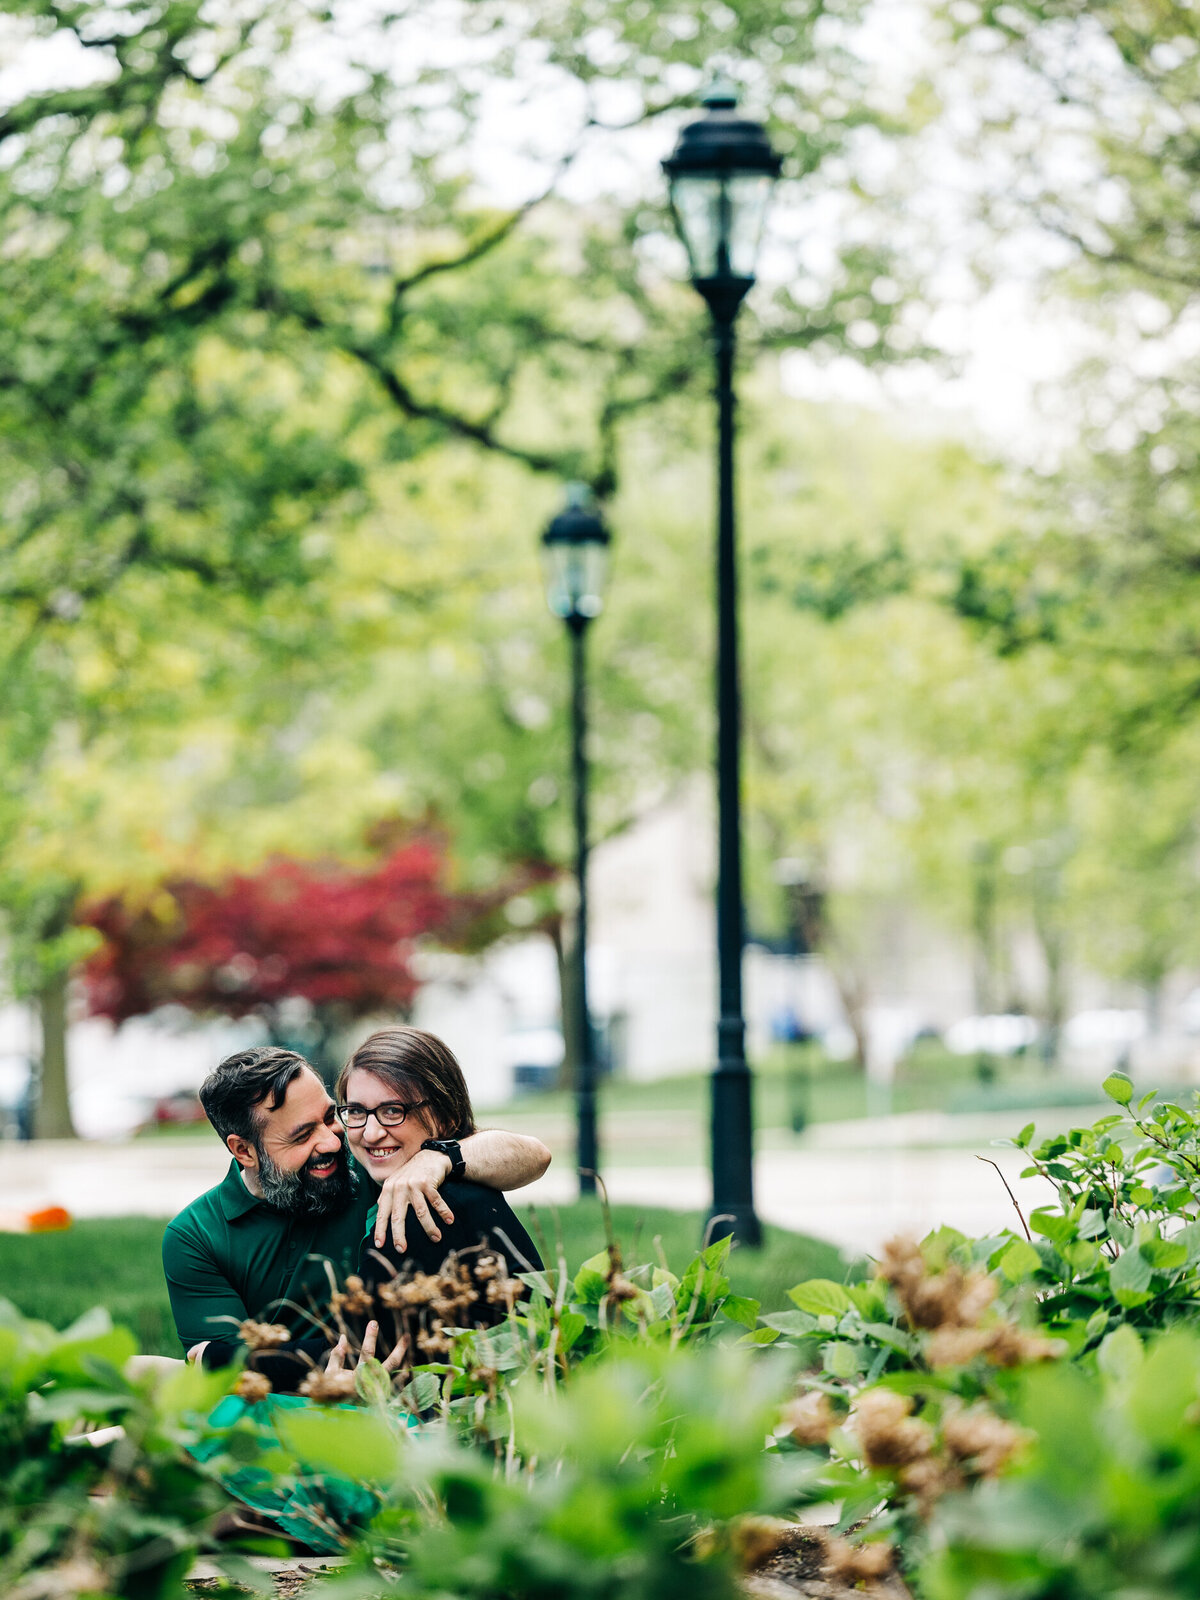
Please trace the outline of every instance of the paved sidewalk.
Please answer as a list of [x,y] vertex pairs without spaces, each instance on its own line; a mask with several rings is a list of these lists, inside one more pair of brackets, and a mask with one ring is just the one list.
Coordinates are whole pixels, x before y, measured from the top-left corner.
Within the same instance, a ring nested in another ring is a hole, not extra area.
[[[971,1149],[838,1148],[832,1139],[827,1147],[761,1151],[756,1162],[756,1202],[763,1219],[827,1239],[852,1253],[875,1252],[886,1238],[899,1232],[919,1234],[947,1222],[971,1234],[988,1234],[1016,1224],[1016,1216],[998,1173]],[[134,1214],[169,1217],[223,1177],[227,1161],[216,1139],[182,1137],[117,1145],[56,1142],[0,1146],[0,1217],[54,1203],[81,1217]],[[678,1167],[614,1167],[607,1176],[612,1201],[686,1209],[706,1209],[711,1197],[708,1172],[699,1166]],[[981,1139],[977,1153],[997,1162],[1026,1212],[1052,1199],[1050,1187],[1041,1179],[1020,1180],[1022,1153],[993,1147]],[[549,1206],[569,1202],[576,1193],[571,1169],[557,1163],[543,1179],[519,1193],[519,1201]]]

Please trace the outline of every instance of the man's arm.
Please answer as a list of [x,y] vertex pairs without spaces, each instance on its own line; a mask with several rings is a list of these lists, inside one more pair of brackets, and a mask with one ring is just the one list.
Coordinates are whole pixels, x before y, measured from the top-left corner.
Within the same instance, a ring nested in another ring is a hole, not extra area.
[[163,1267],[178,1335],[186,1352],[209,1341],[236,1342],[238,1325],[250,1315],[240,1297],[199,1235],[184,1227],[169,1225],[164,1235],[162,1251]]
[[[374,1236],[375,1245],[382,1245],[389,1228],[398,1251],[407,1249],[406,1221],[409,1208],[428,1236],[435,1241],[442,1239],[438,1221],[451,1224],[455,1217],[438,1190],[452,1168],[449,1157],[439,1151],[419,1150],[405,1165],[387,1179],[381,1189]],[[500,1130],[484,1130],[459,1141],[467,1179],[503,1191],[524,1187],[541,1176],[550,1164],[551,1153],[539,1139]]]

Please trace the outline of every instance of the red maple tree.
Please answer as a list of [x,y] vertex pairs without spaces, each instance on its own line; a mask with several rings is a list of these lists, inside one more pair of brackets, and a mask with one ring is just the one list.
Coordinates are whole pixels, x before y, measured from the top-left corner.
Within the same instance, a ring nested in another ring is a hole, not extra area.
[[437,841],[424,836],[400,846],[377,866],[358,871],[341,865],[275,858],[254,874],[237,874],[216,885],[189,879],[172,880],[150,902],[133,905],[118,896],[84,907],[79,920],[99,930],[105,941],[85,965],[83,976],[89,1011],[118,1023],[172,1002],[201,1013],[262,1017],[273,1037],[281,1034],[280,1009],[285,1001],[307,1000],[324,1036],[354,1018],[381,1012],[408,1013],[420,985],[411,961],[418,939],[447,930],[462,918],[463,907],[444,889],[445,861]]

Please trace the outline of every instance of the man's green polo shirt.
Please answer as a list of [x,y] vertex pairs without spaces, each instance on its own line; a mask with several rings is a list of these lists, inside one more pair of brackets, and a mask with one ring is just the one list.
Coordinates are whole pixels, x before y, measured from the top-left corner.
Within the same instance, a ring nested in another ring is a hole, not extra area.
[[345,1210],[323,1218],[293,1218],[269,1206],[247,1190],[235,1160],[223,1181],[191,1204],[168,1224],[163,1241],[163,1264],[177,1331],[185,1349],[208,1339],[237,1340],[237,1325],[248,1318],[285,1324],[297,1338],[317,1331],[303,1309],[321,1315],[329,1305],[330,1285],[324,1262],[330,1262],[340,1282],[358,1267],[367,1214],[378,1198],[377,1186],[361,1178]]

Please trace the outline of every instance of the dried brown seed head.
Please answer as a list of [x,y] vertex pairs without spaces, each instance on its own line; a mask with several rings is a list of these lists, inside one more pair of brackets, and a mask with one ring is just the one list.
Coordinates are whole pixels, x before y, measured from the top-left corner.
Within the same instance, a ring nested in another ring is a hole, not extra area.
[[883,1541],[856,1544],[838,1537],[827,1537],[825,1541],[826,1559],[822,1570],[830,1576],[852,1582],[881,1579],[893,1571],[894,1553],[891,1545]]
[[355,1400],[356,1396],[355,1372],[346,1370],[329,1373],[314,1369],[299,1385],[298,1393],[318,1403],[332,1404]]
[[912,1402],[906,1397],[885,1389],[869,1389],[858,1395],[853,1412],[855,1430],[867,1462],[871,1467],[892,1468],[902,1466],[931,1454],[935,1435],[928,1424],[911,1416]]
[[797,1531],[794,1525],[775,1518],[755,1515],[744,1515],[735,1519],[729,1526],[729,1543],[735,1560],[742,1571],[752,1571],[762,1566],[781,1550],[793,1547]]
[[240,1339],[252,1350],[270,1349],[278,1347],[290,1341],[291,1337],[290,1331],[282,1325],[265,1323],[248,1319],[240,1324],[238,1331]]
[[237,1396],[248,1403],[255,1403],[266,1399],[272,1392],[273,1387],[271,1381],[263,1374],[245,1369],[240,1375],[233,1391]]
[[781,1420],[788,1428],[792,1439],[799,1445],[812,1446],[826,1443],[837,1421],[827,1395],[819,1390],[811,1390],[789,1402],[783,1409]]

